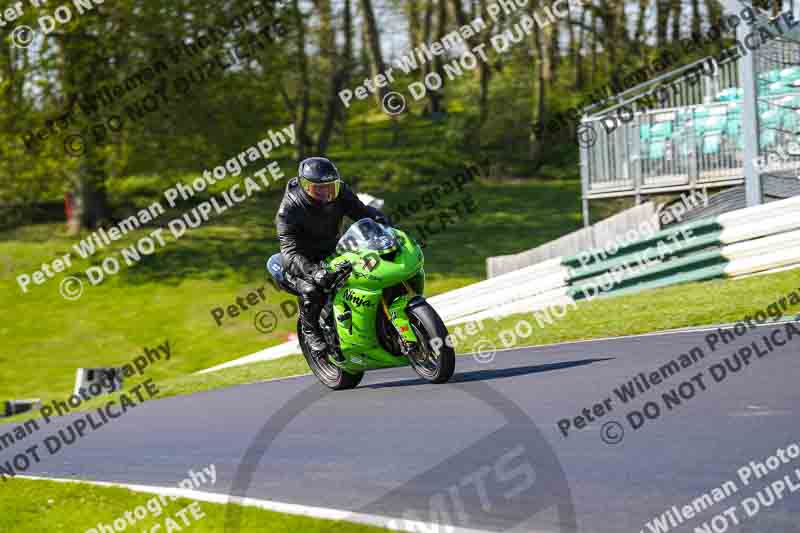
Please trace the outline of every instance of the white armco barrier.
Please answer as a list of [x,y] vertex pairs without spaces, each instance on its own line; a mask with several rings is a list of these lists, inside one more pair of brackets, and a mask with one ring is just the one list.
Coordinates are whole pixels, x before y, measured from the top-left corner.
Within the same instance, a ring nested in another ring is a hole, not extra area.
[[730,227],[742,224],[748,224],[759,220],[784,214],[783,211],[796,211],[800,210],[800,196],[773,202],[767,203],[722,214],[716,218],[723,227]]
[[725,266],[725,273],[727,277],[735,277],[753,274],[769,270],[781,269],[787,267],[800,267],[800,245],[793,248],[774,251],[770,253],[749,256],[738,259],[733,259]]
[[430,300],[431,304],[443,318],[447,322],[466,315],[471,315],[487,309],[500,308],[520,300],[528,300],[543,295],[548,294],[557,289],[566,290],[568,283],[568,270],[561,266],[560,269],[553,272],[527,280],[518,280],[488,292],[468,295],[462,300],[441,304],[433,299]]
[[555,258],[511,272],[442,294],[429,298],[430,302],[436,306],[453,303],[459,305],[485,294],[489,294],[499,291],[508,290],[515,287],[520,283],[565,270],[561,263],[561,258]]
[[723,244],[736,243],[771,235],[774,235],[798,229],[800,226],[800,209],[794,212],[781,211],[776,215],[772,215],[768,217],[760,217],[757,219],[750,219],[748,224],[729,226],[725,226],[720,235],[720,240]]
[[515,301],[491,308],[486,309],[476,313],[459,317],[452,320],[446,320],[447,325],[456,325],[468,322],[481,321],[489,318],[497,320],[509,315],[539,311],[547,309],[558,309],[563,310],[570,306],[574,307],[576,303],[567,293],[568,287],[565,287],[532,297]]
[[721,251],[726,258],[732,261],[756,255],[768,254],[777,251],[796,249],[800,249],[800,230],[796,230],[751,240],[745,240],[724,246]]

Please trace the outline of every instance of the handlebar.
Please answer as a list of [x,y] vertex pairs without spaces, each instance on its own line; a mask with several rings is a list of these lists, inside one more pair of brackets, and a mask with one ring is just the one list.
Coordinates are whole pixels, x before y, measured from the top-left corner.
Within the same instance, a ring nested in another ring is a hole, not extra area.
[[343,261],[337,265],[334,271],[338,275],[334,284],[333,285],[335,289],[337,289],[344,285],[347,280],[352,272],[354,266],[348,261]]

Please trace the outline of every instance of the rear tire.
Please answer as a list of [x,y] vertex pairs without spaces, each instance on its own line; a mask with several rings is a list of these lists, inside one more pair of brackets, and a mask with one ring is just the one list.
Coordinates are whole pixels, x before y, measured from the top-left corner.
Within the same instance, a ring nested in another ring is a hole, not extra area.
[[[418,356],[425,356],[425,361],[421,357],[415,358],[414,354],[408,356],[413,369],[423,379],[431,383],[440,384],[449,381],[455,371],[455,352],[452,346],[448,346],[445,341],[449,333],[443,321],[436,311],[427,302],[412,308],[407,311],[410,320],[411,326],[419,340],[423,351]],[[431,347],[431,340],[437,338],[442,340],[442,346],[435,350]]]
[[364,373],[351,374],[344,371],[340,368],[326,360],[322,363],[312,356],[310,351],[306,345],[300,322],[298,320],[297,329],[298,342],[309,367],[321,383],[334,390],[346,390],[355,388],[363,378]]

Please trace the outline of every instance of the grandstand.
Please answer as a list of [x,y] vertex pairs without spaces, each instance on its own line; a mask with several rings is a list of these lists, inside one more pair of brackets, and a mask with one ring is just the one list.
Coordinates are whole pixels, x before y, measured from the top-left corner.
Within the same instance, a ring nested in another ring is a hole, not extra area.
[[[719,61],[711,56],[669,72],[618,95],[612,104],[583,117],[582,126],[593,130],[592,142],[581,146],[581,168],[585,224],[589,224],[589,201],[597,199],[630,196],[641,202],[645,196],[699,189],[727,189],[714,203],[715,214],[800,193],[800,55],[800,32],[780,34],[743,57]],[[757,119],[748,121],[745,117],[748,100],[747,87],[753,87]],[[669,87],[657,104],[652,104],[654,90]],[[703,64],[709,66],[706,76],[690,76]],[[744,186],[747,181],[758,191],[748,198]],[[760,11],[760,25],[767,27],[771,19]],[[740,37],[754,28],[738,28]],[[730,1],[729,12],[742,3]],[[796,8],[786,1],[785,11]],[[607,117],[624,117],[625,121],[611,120]]]

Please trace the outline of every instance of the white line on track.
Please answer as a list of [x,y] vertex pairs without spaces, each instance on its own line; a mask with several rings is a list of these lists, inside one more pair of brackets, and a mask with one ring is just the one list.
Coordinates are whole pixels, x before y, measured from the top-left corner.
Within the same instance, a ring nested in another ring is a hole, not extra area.
[[[224,494],[175,488],[119,483],[20,475],[16,478],[32,480],[41,480],[62,483],[79,483],[102,487],[122,488],[137,492],[185,498],[197,501],[219,504],[234,504],[287,514],[327,520],[342,521],[385,528],[394,531],[414,533],[421,531],[437,531],[441,526],[449,533],[491,533],[485,530],[470,529],[441,524],[437,524],[334,509],[301,505],[251,498],[238,498]],[[544,530],[530,533],[551,533]]]

